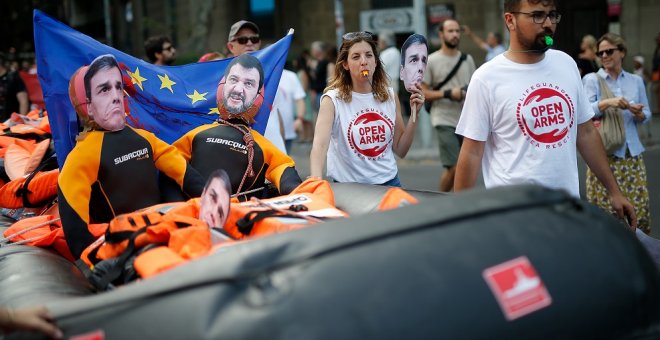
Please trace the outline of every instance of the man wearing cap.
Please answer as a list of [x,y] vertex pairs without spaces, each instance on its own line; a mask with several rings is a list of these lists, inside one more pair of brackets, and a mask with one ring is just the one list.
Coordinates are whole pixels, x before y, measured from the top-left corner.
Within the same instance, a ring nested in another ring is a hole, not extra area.
[[259,50],[261,46],[261,42],[259,34],[259,29],[257,25],[252,22],[244,20],[240,20],[232,25],[229,32],[227,47],[232,56],[238,56],[248,52],[253,52]]
[[82,251],[96,239],[88,226],[93,223],[106,223],[119,214],[131,212],[160,202],[161,196],[157,178],[158,171],[173,179],[184,193],[190,197],[201,196],[205,181],[199,173],[191,167],[176,149],[147,131],[126,126],[122,75],[117,62],[112,55],[103,55],[94,60],[89,67],[85,66],[76,71],[70,80],[69,97],[84,129],[76,139],[76,145],[66,158],[58,179],[58,191],[59,211],[67,243],[74,257],[79,258]]
[[[256,51],[260,49],[261,43],[258,26],[252,22],[244,20],[240,20],[231,26],[228,37],[227,48],[232,56],[239,56],[246,53]],[[269,140],[282,152],[286,152],[284,140],[283,118],[278,114],[270,114],[264,135]],[[277,113],[276,108],[270,113]]]

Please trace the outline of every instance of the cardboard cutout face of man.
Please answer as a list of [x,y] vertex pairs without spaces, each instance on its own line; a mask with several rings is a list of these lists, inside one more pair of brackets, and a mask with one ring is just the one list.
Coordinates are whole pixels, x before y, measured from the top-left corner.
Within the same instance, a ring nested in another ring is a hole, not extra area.
[[101,68],[90,78],[90,97],[87,108],[91,119],[102,128],[109,131],[118,131],[124,128],[125,124],[124,101],[123,85],[120,70],[115,67],[109,68]]
[[244,54],[237,57],[229,64],[224,76],[220,83],[216,94],[218,99],[218,108],[222,119],[229,119],[233,116],[241,117],[249,123],[252,123],[256,114],[262,105],[263,99],[263,69],[259,60],[255,57],[248,54]]
[[254,102],[258,93],[259,77],[259,72],[254,68],[248,69],[239,64],[233,66],[225,80],[225,84],[223,96],[223,100],[228,112],[232,114],[238,114],[247,110]]
[[400,77],[407,91],[412,92],[416,85],[422,82],[426,68],[428,56],[428,49],[425,36],[417,34],[413,34],[405,41],[402,47]]
[[[224,170],[219,170],[219,172],[212,173],[211,176],[207,182],[200,199],[200,211],[199,216],[200,220],[206,222],[209,227],[219,229],[223,227],[228,217],[230,206],[230,200],[231,190],[228,182],[229,178]],[[224,175],[220,173],[224,171]]]

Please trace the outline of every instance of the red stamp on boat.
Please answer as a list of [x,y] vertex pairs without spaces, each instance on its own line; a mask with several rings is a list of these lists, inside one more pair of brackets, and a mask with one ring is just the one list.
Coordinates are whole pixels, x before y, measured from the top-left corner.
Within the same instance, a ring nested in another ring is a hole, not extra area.
[[552,300],[541,279],[527,257],[522,256],[517,258],[489,268],[485,269],[482,274],[484,278],[497,300],[507,320],[511,321],[545,307],[551,304]]
[[69,338],[71,340],[103,340],[105,339],[105,335],[104,331],[99,329],[99,330],[94,331],[87,333],[78,335],[74,335]]

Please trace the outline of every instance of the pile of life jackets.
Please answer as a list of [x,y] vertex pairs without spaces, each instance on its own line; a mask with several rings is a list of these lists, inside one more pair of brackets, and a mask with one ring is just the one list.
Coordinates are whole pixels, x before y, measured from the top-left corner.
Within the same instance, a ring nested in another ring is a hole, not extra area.
[[[97,237],[96,241],[86,248],[76,263],[93,285],[99,290],[106,290],[134,280],[148,278],[199,257],[208,255],[216,250],[232,243],[311,226],[329,219],[346,218],[347,214],[335,207],[334,195],[329,183],[325,180],[308,179],[288,195],[261,200],[255,199],[245,202],[232,200],[227,221],[222,230],[212,229],[199,218],[200,199],[196,198],[185,202],[165,203],[146,208],[138,211],[117,216],[108,223],[89,225],[90,232]],[[55,209],[48,214],[25,219],[14,224],[5,233],[5,238],[10,233],[15,235],[13,240],[39,246],[51,246],[62,255],[73,261],[65,241],[61,225]],[[382,198],[379,210],[386,210],[418,202],[414,198],[401,189],[392,187]],[[221,234],[225,237],[221,242],[213,243],[212,233]]]
[[[84,251],[78,265],[97,288],[103,290],[140,278],[148,278],[196,258],[210,254],[216,250],[237,242],[307,227],[330,219],[347,218],[347,214],[335,207],[334,196],[329,183],[325,180],[307,179],[290,194],[262,200],[255,199],[245,202],[232,201],[227,221],[222,230],[212,229],[199,219],[199,199],[193,199],[186,202],[160,204],[140,211],[119,216],[111,221],[104,235]],[[379,209],[386,210],[417,202],[414,198],[401,189],[392,187],[384,196]],[[221,233],[226,236],[225,240],[215,244],[212,241],[211,233]]]
[[26,213],[38,214],[56,198],[57,192],[57,177],[59,172],[51,137],[51,132],[47,112],[40,109],[36,109],[25,115],[13,113],[10,119],[0,124],[0,157],[1,161],[0,174],[0,213],[11,218],[19,219]]

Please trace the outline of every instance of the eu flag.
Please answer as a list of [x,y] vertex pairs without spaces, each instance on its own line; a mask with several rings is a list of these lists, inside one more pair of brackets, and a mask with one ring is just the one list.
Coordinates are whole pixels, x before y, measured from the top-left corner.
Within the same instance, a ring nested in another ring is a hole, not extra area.
[[[89,64],[99,55],[112,53],[120,64],[130,95],[127,102],[130,110],[127,120],[130,125],[150,131],[166,142],[171,143],[193,128],[211,122],[217,118],[216,90],[230,59],[179,66],[160,66],[151,64],[103,44],[71,28],[35,9],[33,20],[38,73],[43,91],[60,169],[66,157],[75,144],[75,138],[78,133],[77,116],[69,100],[68,87],[70,77],[81,66]],[[263,104],[255,119],[253,128],[263,134],[293,35],[289,34],[264,50],[251,53],[261,61],[265,75]]]

